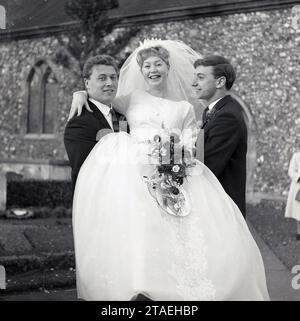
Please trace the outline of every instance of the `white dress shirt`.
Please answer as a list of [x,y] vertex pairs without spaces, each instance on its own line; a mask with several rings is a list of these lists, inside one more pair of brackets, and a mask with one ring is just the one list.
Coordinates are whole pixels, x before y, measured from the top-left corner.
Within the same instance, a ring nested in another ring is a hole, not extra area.
[[217,103],[219,101],[223,98],[224,98],[224,96],[214,101],[208,105],[209,110],[210,112]]
[[112,129],[113,129],[113,125],[111,111],[111,107],[101,103],[100,102],[93,99],[89,98],[90,101],[97,106],[97,107],[104,116],[109,124],[111,128]]

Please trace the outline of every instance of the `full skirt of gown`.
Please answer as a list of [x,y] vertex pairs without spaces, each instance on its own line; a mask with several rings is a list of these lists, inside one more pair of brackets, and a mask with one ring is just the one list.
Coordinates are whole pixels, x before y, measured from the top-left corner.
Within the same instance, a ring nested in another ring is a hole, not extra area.
[[143,293],[155,300],[269,300],[266,283],[264,266],[260,252],[239,209],[226,193],[216,178],[206,166],[198,162],[196,174],[187,177],[183,185],[190,198],[192,209],[190,215],[183,217],[176,217],[168,214],[161,209],[149,192],[143,178],[153,165],[138,164],[133,159],[137,149],[143,149],[142,144],[136,144],[128,133],[111,133],[102,138],[95,146],[81,168],[76,185],[73,206],[73,228],[75,247],[77,288],[79,297],[88,300],[129,300],[138,293]]

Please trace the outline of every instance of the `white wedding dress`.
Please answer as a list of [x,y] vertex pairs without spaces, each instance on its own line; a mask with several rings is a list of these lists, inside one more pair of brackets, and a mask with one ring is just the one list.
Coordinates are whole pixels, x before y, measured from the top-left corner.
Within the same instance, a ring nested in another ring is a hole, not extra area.
[[162,127],[176,129],[195,128],[196,122],[192,105],[184,101],[174,102],[152,96],[145,92],[135,90],[123,104],[127,105],[126,115],[131,131],[130,135],[124,132],[108,134],[99,141],[91,152],[81,168],[76,185],[73,206],[73,219],[76,261],[77,287],[79,297],[88,300],[130,300],[136,293],[143,293],[155,300],[268,300],[269,296],[267,291],[264,267],[260,252],[238,208],[225,192],[216,178],[206,166],[199,162],[193,175],[186,178],[183,186],[189,194],[192,207],[191,213],[184,217],[175,217],[161,210],[149,192],[142,176],[150,173],[154,165],[142,163],[141,156],[149,151],[147,141]]

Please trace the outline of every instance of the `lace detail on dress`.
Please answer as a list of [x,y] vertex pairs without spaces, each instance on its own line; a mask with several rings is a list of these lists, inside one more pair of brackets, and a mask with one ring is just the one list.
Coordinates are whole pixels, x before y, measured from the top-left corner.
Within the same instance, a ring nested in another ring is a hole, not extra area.
[[[182,218],[177,218],[176,227],[177,231],[175,237],[176,241],[172,250],[175,260],[172,264],[169,274],[174,277],[177,282],[177,293],[185,300],[215,300],[216,291],[212,282],[206,277],[207,267],[206,252],[207,250],[202,232],[199,229],[199,218],[194,217],[191,221],[186,217]],[[195,213],[191,213],[190,216],[195,216]]]

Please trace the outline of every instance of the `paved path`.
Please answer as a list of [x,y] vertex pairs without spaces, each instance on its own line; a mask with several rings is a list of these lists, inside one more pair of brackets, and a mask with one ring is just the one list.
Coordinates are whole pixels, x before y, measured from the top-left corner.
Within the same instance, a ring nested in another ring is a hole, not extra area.
[[[61,290],[41,291],[29,292],[21,294],[11,295],[7,295],[4,297],[1,296],[1,291],[0,293],[0,302],[2,301],[1,300],[6,301],[76,301],[77,299],[77,294],[75,289],[65,289]],[[0,304],[0,310],[1,308],[1,302]]]
[[[287,269],[262,240],[251,225],[249,223],[249,227],[261,251],[265,266],[269,293],[272,301],[300,301],[300,289],[296,290],[292,289],[292,278],[296,276],[289,272]],[[30,292],[23,294],[1,296],[1,289],[0,292],[0,300],[11,301],[17,301],[21,300],[28,301],[72,301],[77,300],[75,289],[69,289],[65,290],[58,290],[47,292]]]
[[296,275],[291,273],[275,255],[264,242],[254,229],[248,221],[248,226],[260,249],[263,259],[266,271],[267,284],[271,300],[274,301],[300,301],[300,289],[296,290],[292,288],[292,279]]

